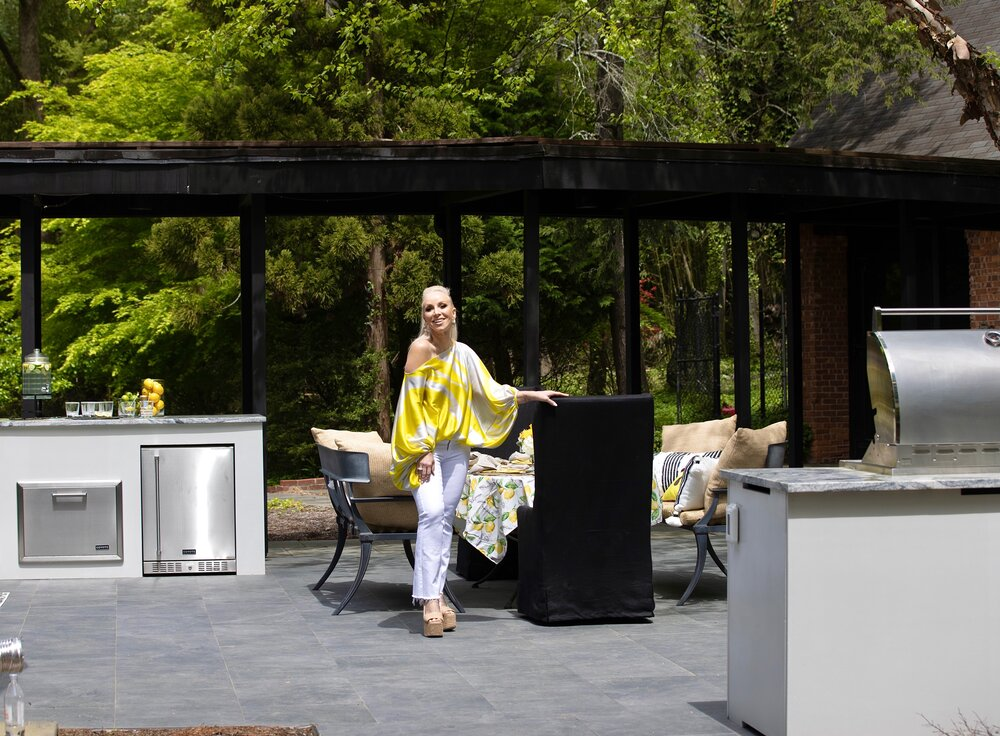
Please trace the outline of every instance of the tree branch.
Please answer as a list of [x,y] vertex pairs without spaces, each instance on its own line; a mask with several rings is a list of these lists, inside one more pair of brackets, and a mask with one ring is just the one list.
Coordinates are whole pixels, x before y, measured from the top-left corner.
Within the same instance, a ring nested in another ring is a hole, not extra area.
[[23,85],[21,81],[23,77],[17,62],[1,33],[0,36],[0,55],[2,55],[5,62],[12,72],[15,89],[19,90],[23,89]]
[[960,125],[971,119],[983,121],[996,147],[1000,150],[1000,73],[970,44],[952,28],[950,19],[944,16],[936,0],[882,0],[889,12],[889,20],[904,16],[916,26],[920,42],[946,63],[954,81],[953,91],[958,92],[965,101]]

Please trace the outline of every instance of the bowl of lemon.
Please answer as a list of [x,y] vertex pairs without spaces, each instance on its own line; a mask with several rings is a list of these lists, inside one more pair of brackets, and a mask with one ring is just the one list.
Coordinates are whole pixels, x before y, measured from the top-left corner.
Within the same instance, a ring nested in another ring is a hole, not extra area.
[[150,417],[161,416],[165,414],[164,388],[160,379],[146,378],[143,382],[139,397],[139,415],[145,417]]

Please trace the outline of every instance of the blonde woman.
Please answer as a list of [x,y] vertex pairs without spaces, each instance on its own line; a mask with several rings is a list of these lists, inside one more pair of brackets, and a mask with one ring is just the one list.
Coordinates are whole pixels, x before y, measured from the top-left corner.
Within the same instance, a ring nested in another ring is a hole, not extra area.
[[457,341],[456,310],[447,287],[433,285],[423,291],[420,333],[408,349],[404,380],[397,407],[392,436],[392,475],[395,486],[413,492],[418,512],[418,528],[414,555],[413,600],[423,606],[423,635],[434,638],[457,627],[455,612],[445,602],[443,592],[450,559],[453,518],[465,483],[470,447],[493,447],[502,443],[512,428],[519,404],[535,400],[555,405],[554,397],[566,395],[555,391],[522,391],[496,382],[471,347]]

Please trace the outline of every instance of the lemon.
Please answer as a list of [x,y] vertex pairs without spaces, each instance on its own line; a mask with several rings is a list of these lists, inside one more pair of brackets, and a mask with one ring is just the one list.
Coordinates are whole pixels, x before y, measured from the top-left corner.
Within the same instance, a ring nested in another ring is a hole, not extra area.
[[151,392],[154,388],[154,382],[151,378],[147,378],[143,380],[143,388]]
[[505,499],[512,499],[515,495],[515,490],[509,488],[504,490],[502,494]]
[[161,399],[156,402],[155,408],[158,412],[163,410],[165,405],[163,400]]
[[150,391],[148,394],[148,398],[151,403],[157,403],[160,399],[160,395],[154,391]]
[[472,524],[472,526],[473,530],[478,531],[482,529],[484,525],[482,522],[477,522]]
[[493,533],[495,529],[495,523],[493,522],[489,522],[485,524],[485,528],[488,534],[489,533]]
[[152,390],[159,395],[162,396],[164,392],[162,386],[159,382],[155,381],[153,383]]

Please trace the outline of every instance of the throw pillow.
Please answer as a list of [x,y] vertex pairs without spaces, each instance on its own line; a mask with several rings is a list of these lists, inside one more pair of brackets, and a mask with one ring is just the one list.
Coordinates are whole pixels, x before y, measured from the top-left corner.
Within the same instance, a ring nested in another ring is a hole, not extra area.
[[720,470],[734,468],[762,468],[766,460],[768,445],[786,441],[786,421],[781,421],[760,429],[741,428],[736,431],[724,448],[715,471],[708,480],[708,488],[726,488],[727,482],[720,474]]
[[661,429],[661,451],[666,452],[703,452],[719,450],[725,447],[726,443],[736,430],[737,417],[734,415],[725,419],[674,425],[663,425]]
[[694,459],[701,456],[718,458],[722,450],[717,450],[712,452],[702,453],[672,452],[661,452],[653,456],[653,471],[654,483],[658,491],[658,497],[663,501],[673,501],[677,499],[685,471]]
[[[658,492],[657,496],[662,498],[664,493],[683,472],[692,458],[696,457],[696,453],[678,452],[660,452],[653,455],[653,480]],[[676,495],[667,500],[674,500]]]
[[681,511],[704,508],[705,489],[710,475],[720,459],[706,456],[699,456],[690,463],[682,481],[673,513],[678,516]]

